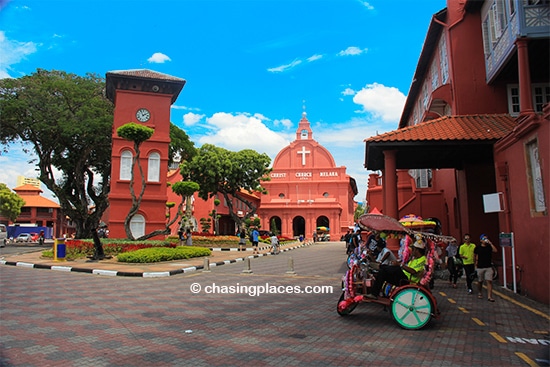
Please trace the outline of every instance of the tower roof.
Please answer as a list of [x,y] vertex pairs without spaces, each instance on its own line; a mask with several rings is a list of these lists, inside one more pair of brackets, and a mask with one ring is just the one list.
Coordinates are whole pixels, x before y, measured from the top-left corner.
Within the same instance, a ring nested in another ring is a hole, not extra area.
[[179,95],[187,80],[147,69],[131,69],[129,70],[123,70],[111,71],[106,73],[106,94],[108,99],[114,102],[116,95],[115,91],[118,89],[125,90],[138,91],[165,94],[172,94],[172,103],[174,103]]

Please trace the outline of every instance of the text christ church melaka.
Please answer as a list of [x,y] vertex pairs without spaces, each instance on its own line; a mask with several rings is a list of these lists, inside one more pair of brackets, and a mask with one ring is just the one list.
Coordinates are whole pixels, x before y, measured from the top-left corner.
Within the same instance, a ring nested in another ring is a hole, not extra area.
[[311,238],[314,231],[319,227],[326,227],[330,229],[331,239],[336,240],[352,226],[354,222],[353,218],[355,203],[353,199],[358,192],[355,180],[346,173],[346,166],[337,167],[333,158],[329,151],[313,139],[310,124],[304,111],[296,132],[296,139],[278,153],[273,163],[273,169],[270,175],[271,180],[261,183],[268,193],[261,196],[261,201],[258,213],[261,219],[261,228],[273,228],[273,223],[283,236],[294,237],[302,235],[307,238]]

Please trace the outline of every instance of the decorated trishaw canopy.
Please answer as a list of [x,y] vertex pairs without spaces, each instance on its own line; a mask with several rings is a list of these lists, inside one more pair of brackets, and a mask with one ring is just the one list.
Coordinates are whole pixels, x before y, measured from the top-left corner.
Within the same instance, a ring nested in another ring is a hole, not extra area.
[[[455,238],[451,236],[435,235],[437,234],[423,232],[421,231],[422,227],[409,226],[409,227],[404,226],[402,222],[388,216],[377,214],[364,214],[359,218],[358,222],[362,229],[370,231],[375,231],[389,233],[399,235],[413,235],[419,233],[424,237],[436,242],[440,242],[447,243],[456,242]],[[432,228],[428,226],[423,228],[425,229]]]
[[432,229],[436,227],[437,223],[434,221],[429,220],[425,220],[421,217],[417,215],[413,214],[409,214],[402,217],[399,221],[405,227],[417,230],[428,229]]

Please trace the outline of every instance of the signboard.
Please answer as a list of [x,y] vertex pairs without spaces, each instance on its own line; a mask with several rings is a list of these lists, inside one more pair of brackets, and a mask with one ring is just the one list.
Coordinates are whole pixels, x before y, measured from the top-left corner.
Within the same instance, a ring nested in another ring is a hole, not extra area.
[[484,211],[486,213],[500,212],[504,211],[503,198],[503,194],[500,192],[496,193],[483,195]]
[[512,237],[512,233],[500,233],[499,236],[499,242],[500,246],[505,247],[512,247],[513,245]]

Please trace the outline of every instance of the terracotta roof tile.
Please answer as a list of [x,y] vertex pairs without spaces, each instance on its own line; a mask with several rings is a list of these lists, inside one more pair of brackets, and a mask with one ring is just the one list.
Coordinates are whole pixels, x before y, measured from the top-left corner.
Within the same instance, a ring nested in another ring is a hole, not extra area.
[[431,141],[444,141],[475,140],[479,141],[486,140],[497,140],[502,138],[511,132],[516,125],[514,118],[507,114],[495,114],[493,115],[472,115],[446,116],[418,124],[371,137],[363,141],[368,142],[384,142]]
[[25,207],[35,207],[56,208],[60,208],[60,205],[51,200],[48,199],[41,196],[32,195],[26,196],[28,195],[20,195],[21,197],[25,202],[24,208]]
[[37,192],[39,193],[44,191],[33,185],[28,184],[24,184],[13,189],[16,193],[23,192]]
[[127,76],[132,76],[142,78],[147,78],[160,80],[175,81],[184,81],[186,80],[176,77],[167,74],[161,73],[147,69],[131,69],[129,70],[117,70],[108,72],[108,74],[115,74]]

